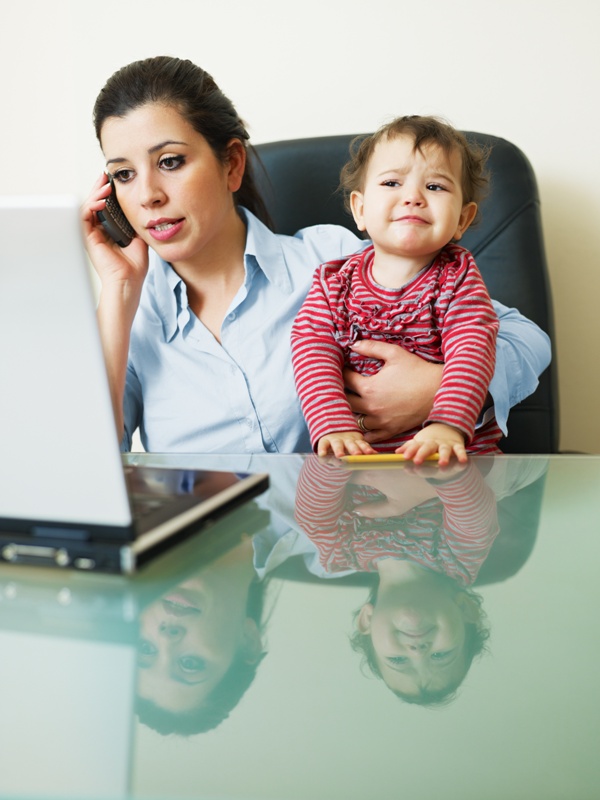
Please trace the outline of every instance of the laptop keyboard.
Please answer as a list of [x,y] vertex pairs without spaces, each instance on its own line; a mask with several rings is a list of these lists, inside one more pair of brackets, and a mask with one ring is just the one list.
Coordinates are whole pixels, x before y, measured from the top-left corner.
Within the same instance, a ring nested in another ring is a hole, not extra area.
[[141,519],[155,512],[177,504],[178,498],[167,495],[155,495],[133,494],[130,498],[133,514],[136,519]]

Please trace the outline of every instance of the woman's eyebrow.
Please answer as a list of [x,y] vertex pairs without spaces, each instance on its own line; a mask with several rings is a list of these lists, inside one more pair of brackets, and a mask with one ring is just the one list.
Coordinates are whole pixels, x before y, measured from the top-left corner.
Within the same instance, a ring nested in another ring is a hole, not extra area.
[[166,140],[152,147],[148,151],[148,153],[151,154],[169,145],[182,145],[186,146],[188,144],[184,142],[176,140]]
[[[175,140],[166,140],[159,143],[148,149],[148,154],[152,154],[160,150],[169,145],[180,145],[187,146],[186,142]],[[111,159],[107,160],[106,164],[122,163],[128,160],[123,157],[118,157]]]

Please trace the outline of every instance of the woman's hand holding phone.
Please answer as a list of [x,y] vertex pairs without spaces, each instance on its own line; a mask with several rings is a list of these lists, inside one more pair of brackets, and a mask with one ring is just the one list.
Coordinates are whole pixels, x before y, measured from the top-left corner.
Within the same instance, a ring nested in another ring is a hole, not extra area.
[[121,247],[110,237],[98,218],[98,212],[105,212],[106,198],[110,196],[113,189],[104,172],[93,186],[91,193],[82,207],[82,221],[85,245],[89,256],[104,288],[115,281],[122,287],[128,286],[134,293],[137,288],[139,294],[148,269],[148,247],[138,235],[133,238],[126,248]]
[[127,247],[123,248],[110,238],[97,216],[97,212],[104,210],[106,197],[113,191],[105,173],[95,183],[88,198],[82,207],[81,212],[85,245],[92,264],[100,279],[101,287],[97,316],[109,381],[118,437],[120,442],[124,430],[123,407],[130,334],[134,318],[138,308],[143,285],[148,269],[148,245],[136,235]]

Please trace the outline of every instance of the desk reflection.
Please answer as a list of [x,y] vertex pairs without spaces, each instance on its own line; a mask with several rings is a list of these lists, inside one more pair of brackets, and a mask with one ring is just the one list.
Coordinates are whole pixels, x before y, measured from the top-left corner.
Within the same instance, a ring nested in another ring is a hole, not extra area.
[[401,700],[426,706],[444,705],[453,700],[475,657],[483,654],[490,633],[481,595],[472,588],[504,524],[504,536],[524,550],[536,532],[538,515],[529,513],[516,524],[509,499],[527,487],[541,484],[547,468],[545,460],[510,462],[498,461],[503,466],[494,473],[494,459],[474,460],[442,470],[435,465],[355,470],[335,460],[306,459],[299,474],[294,518],[318,554],[319,569],[311,569],[323,579],[362,574],[370,579],[370,593],[354,616],[355,631],[350,640],[352,648],[363,656],[363,663]]
[[268,524],[270,514],[250,501],[158,560],[133,578],[3,565],[0,569],[0,704],[4,712],[0,735],[0,796],[99,798],[129,797],[133,790],[133,766],[135,758],[134,718],[162,734],[175,733],[186,736],[218,727],[251,684],[263,655],[262,632],[263,598],[269,579],[259,581],[252,565],[252,536]]
[[400,699],[429,706],[450,700],[462,682],[475,656],[481,653],[489,634],[480,596],[470,588],[499,531],[495,494],[486,484],[474,460],[442,470],[428,465],[417,470],[349,470],[336,464],[309,460],[304,463],[298,486],[296,519],[317,548],[322,567],[331,574],[352,570],[372,574],[375,580],[368,599],[355,615],[356,632],[352,638],[352,648],[363,654],[369,667]]
[[[6,725],[0,733],[1,797],[261,796],[266,774],[280,797],[364,796],[366,778],[357,780],[342,768],[350,750],[356,760],[367,731],[369,757],[378,761],[384,796],[396,796],[395,767],[385,771],[398,736],[404,750],[402,770],[416,772],[410,796],[432,796],[415,793],[422,771],[418,753],[434,733],[419,706],[453,705],[439,735],[488,698],[483,689],[458,692],[468,674],[477,676],[490,657],[472,667],[493,644],[493,618],[502,604],[511,604],[509,586],[487,621],[481,587],[514,577],[527,563],[536,540],[547,465],[546,459],[472,459],[466,467],[350,470],[332,459],[294,458],[273,461],[271,493],[234,511],[129,579],[112,576],[74,575],[6,567],[0,570],[0,696]],[[264,773],[251,767],[267,753],[278,752]],[[30,770],[32,748],[49,756]],[[243,762],[247,772],[229,776],[228,764]],[[326,742],[344,742],[327,753]],[[307,730],[312,742],[302,750]],[[410,745],[416,729],[419,747]],[[503,650],[510,666],[513,651]]]
[[140,721],[162,734],[187,735],[209,731],[220,724],[237,704],[254,679],[258,666],[265,654],[263,646],[264,620],[264,596],[269,579],[258,581],[253,565],[252,535],[269,521],[268,513],[251,504],[231,515],[220,529],[218,538],[211,531],[211,539],[217,546],[208,551],[204,548],[203,557],[196,570],[143,611],[140,617],[140,638],[138,648],[138,688],[136,708]]

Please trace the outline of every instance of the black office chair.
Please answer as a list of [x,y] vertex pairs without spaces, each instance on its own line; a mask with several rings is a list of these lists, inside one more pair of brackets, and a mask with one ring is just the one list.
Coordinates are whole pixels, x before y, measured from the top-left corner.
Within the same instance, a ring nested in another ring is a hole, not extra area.
[[[510,307],[515,307],[549,334],[554,348],[554,336],[552,304],[540,217],[539,198],[535,176],[528,160],[517,147],[504,139],[485,134],[466,132],[467,137],[492,149],[488,164],[491,175],[490,191],[481,205],[481,222],[469,230],[460,242],[473,252],[491,296]],[[352,135],[339,135],[259,144],[255,148],[263,167],[255,165],[256,179],[278,233],[291,234],[304,227],[321,223],[332,223],[342,225],[357,233],[352,217],[345,211],[341,193],[337,191],[341,167],[347,159]],[[542,375],[536,392],[512,410],[509,422],[509,435],[499,446],[508,453],[558,453],[558,397],[555,361]]]

